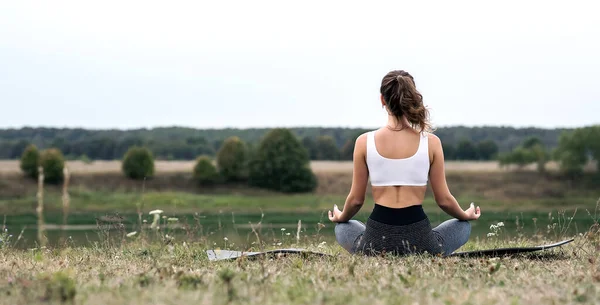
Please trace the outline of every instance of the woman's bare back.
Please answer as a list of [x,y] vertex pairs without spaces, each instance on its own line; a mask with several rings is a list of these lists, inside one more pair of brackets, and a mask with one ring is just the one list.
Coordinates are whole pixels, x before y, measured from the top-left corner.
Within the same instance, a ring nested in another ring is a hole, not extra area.
[[[390,159],[406,159],[416,154],[420,141],[420,136],[418,132],[413,129],[409,128],[399,131],[394,131],[387,128],[380,128],[375,135],[375,143],[377,151],[382,157]],[[371,186],[374,202],[380,205],[393,208],[401,208],[422,203],[426,192],[427,186]]]

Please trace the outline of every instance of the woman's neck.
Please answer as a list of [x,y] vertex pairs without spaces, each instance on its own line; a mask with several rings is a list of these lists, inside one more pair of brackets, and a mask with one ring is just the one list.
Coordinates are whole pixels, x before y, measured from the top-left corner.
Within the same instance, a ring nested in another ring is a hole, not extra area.
[[399,119],[392,115],[388,115],[387,126],[389,128],[398,130],[405,129],[405,128],[410,126],[406,120],[404,116],[399,120]]

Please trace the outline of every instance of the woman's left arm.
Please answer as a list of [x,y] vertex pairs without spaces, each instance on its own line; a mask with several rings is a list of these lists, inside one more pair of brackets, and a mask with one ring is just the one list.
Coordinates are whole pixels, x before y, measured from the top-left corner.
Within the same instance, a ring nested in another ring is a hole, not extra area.
[[353,155],[353,171],[352,186],[346,200],[342,211],[339,211],[335,205],[333,212],[329,211],[329,217],[332,222],[348,222],[360,210],[364,203],[366,195],[366,191],[369,174],[366,162],[366,134],[363,134],[358,137],[355,143]]

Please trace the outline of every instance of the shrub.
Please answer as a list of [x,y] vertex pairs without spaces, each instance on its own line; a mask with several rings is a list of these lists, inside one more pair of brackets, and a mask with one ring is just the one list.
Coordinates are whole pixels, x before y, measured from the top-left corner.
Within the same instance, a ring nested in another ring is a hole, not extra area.
[[244,142],[238,137],[233,136],[225,140],[217,154],[217,165],[220,175],[227,181],[241,181],[247,179],[247,148]]
[[21,156],[20,163],[20,167],[26,176],[36,179],[38,175],[38,170],[40,154],[36,146],[32,144],[26,147]]
[[210,185],[214,184],[218,181],[219,175],[216,168],[211,159],[211,158],[205,155],[201,155],[196,159],[196,163],[193,170],[193,178],[198,184],[203,185]]
[[152,177],[154,174],[154,158],[151,151],[145,147],[133,146],[125,153],[122,165],[122,170],[127,177],[135,180]]
[[512,151],[499,154],[497,158],[501,166],[505,166],[514,164],[521,168],[532,163],[536,163],[538,172],[543,173],[546,171],[545,167],[550,158],[550,154],[546,149],[542,141],[535,137],[530,137],[526,139]]
[[308,192],[314,190],[317,185],[316,177],[310,168],[308,152],[303,146],[301,142],[287,129],[283,128],[277,128],[272,130],[263,138],[255,151],[249,164],[249,185],[262,188],[289,193],[296,192]]
[[42,166],[44,173],[44,181],[50,183],[58,183],[62,181],[64,177],[64,173],[63,173],[65,162],[64,156],[60,150],[53,148],[42,151],[40,158],[40,166]]
[[554,159],[559,163],[561,172],[567,176],[573,177],[580,176],[583,172],[583,168],[588,161],[588,157],[586,154],[586,140],[581,131],[583,129],[576,129],[575,131],[569,132],[563,132],[559,137],[559,142],[558,146],[554,151]]

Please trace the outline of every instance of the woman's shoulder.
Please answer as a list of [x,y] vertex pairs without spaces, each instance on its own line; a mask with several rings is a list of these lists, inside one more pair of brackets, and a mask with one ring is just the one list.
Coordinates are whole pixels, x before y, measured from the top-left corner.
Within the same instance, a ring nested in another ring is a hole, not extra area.
[[426,138],[428,139],[428,144],[427,142],[428,148],[429,151],[432,156],[434,152],[438,151],[442,148],[442,144],[441,141],[438,136],[430,132],[426,134]]
[[430,142],[437,143],[441,143],[441,141],[438,136],[431,132],[423,132],[423,135],[425,138],[426,136],[429,141]]
[[355,143],[358,144],[364,143],[367,141],[367,137],[375,131],[376,130],[369,130],[364,132],[360,134],[359,135],[356,139]]

